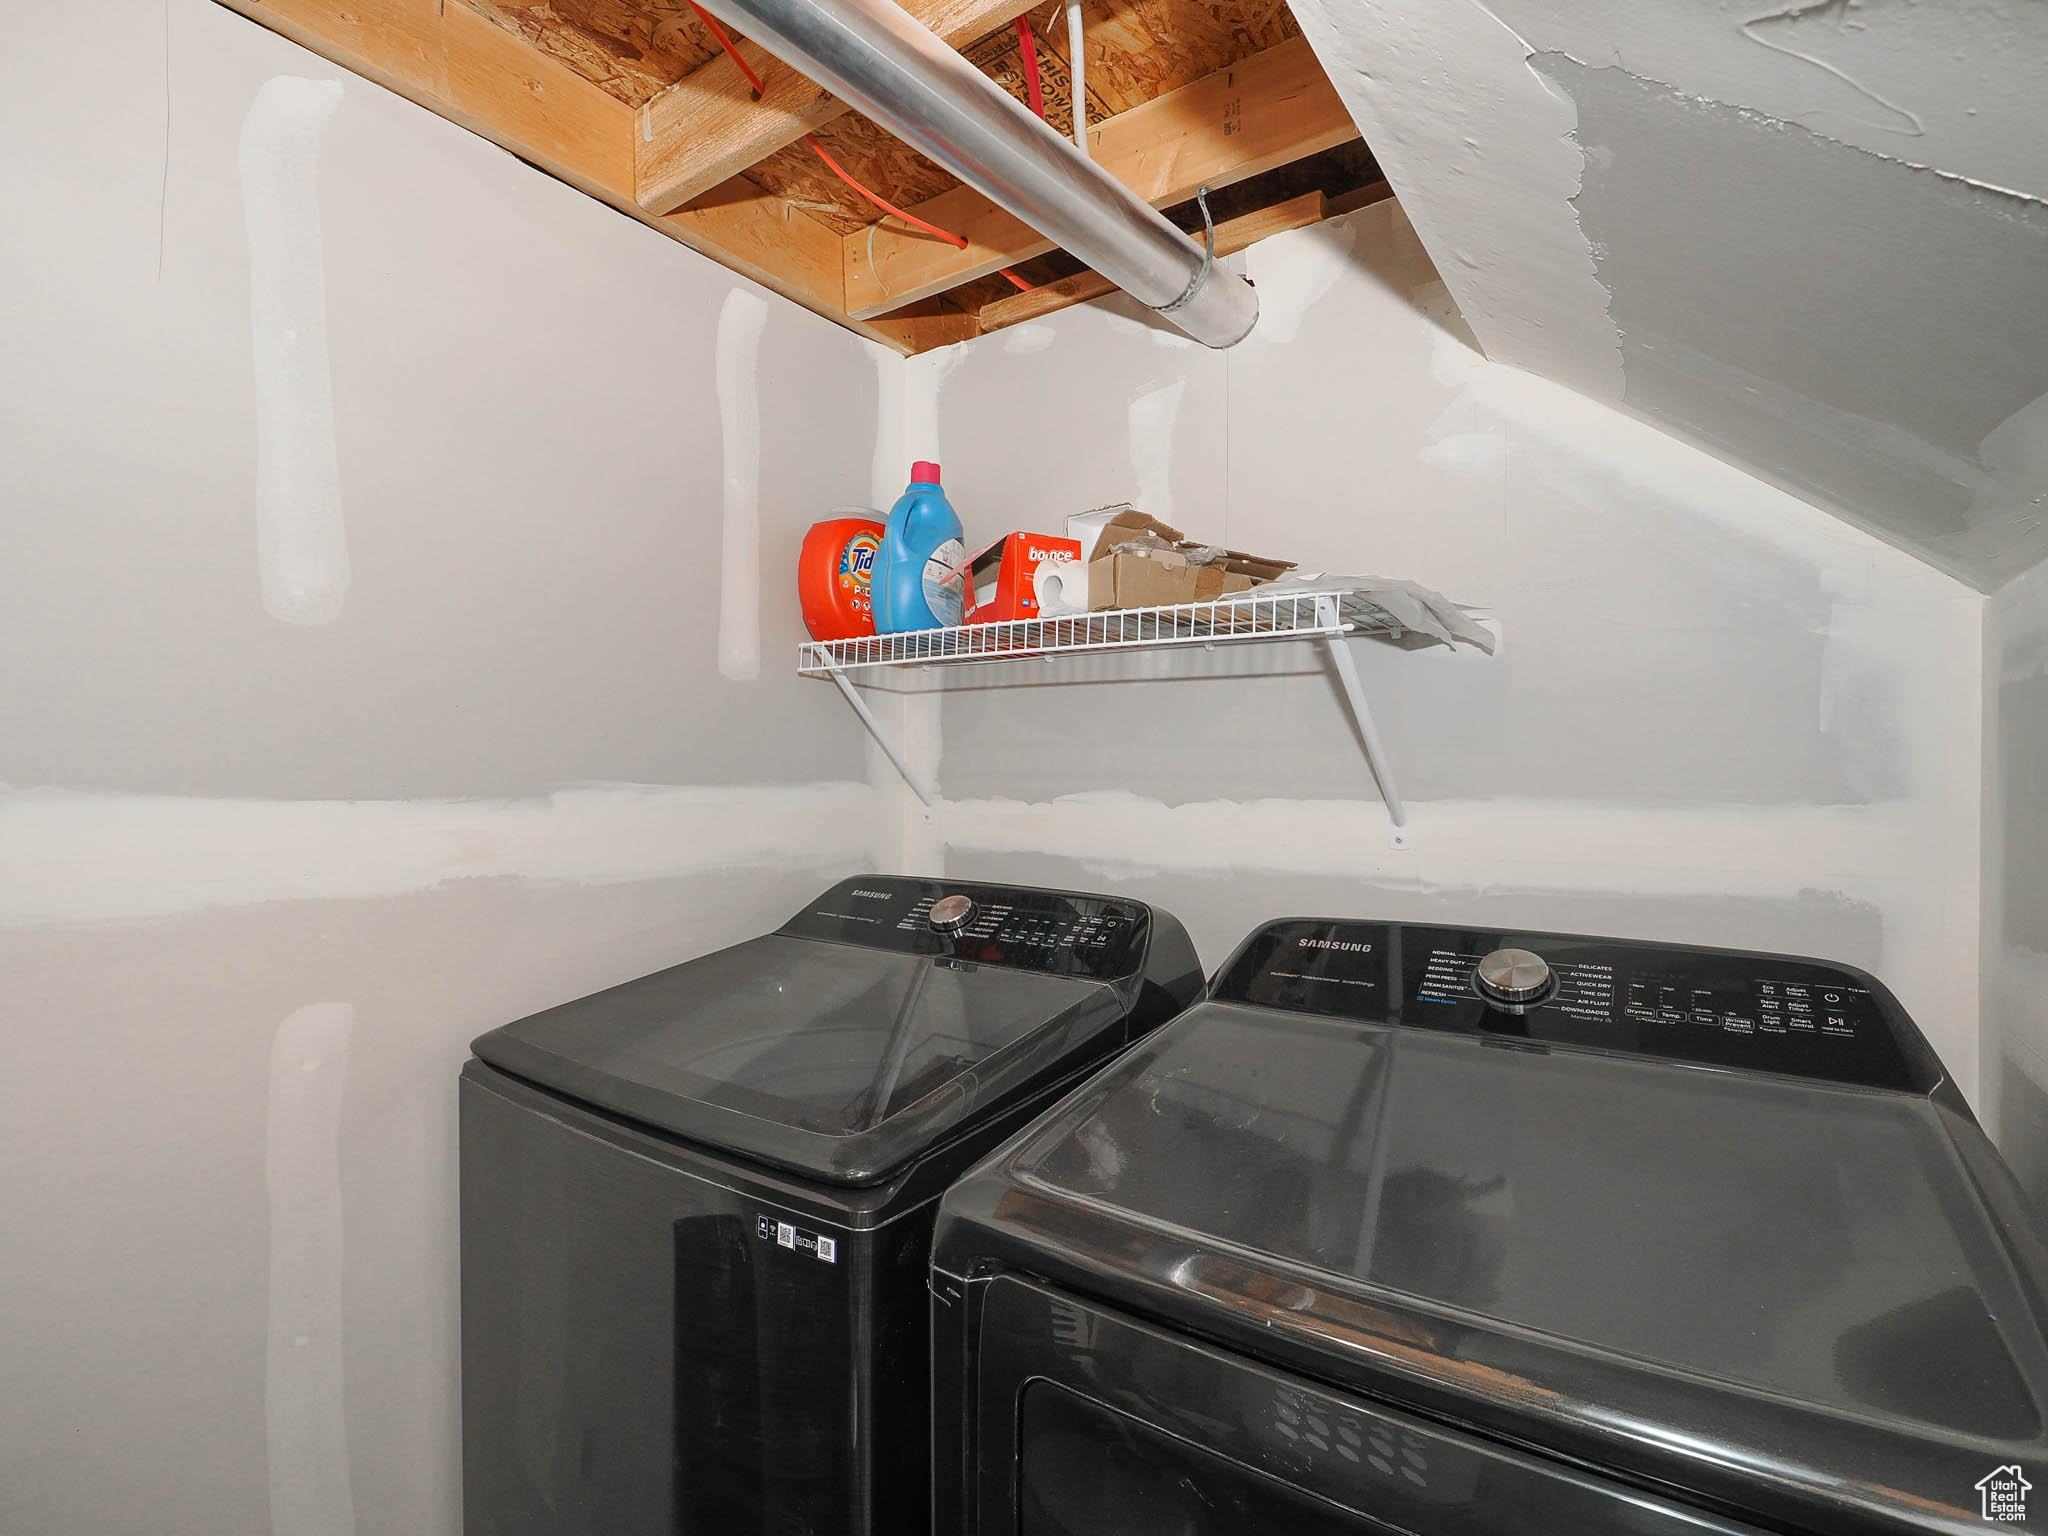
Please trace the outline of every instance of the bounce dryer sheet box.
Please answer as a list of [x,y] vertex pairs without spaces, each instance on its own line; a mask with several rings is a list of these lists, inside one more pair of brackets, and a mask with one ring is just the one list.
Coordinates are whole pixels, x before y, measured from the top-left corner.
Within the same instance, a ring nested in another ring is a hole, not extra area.
[[973,624],[1040,617],[1034,579],[1037,567],[1047,561],[1079,561],[1082,547],[1075,539],[1025,532],[1014,532],[971,554],[965,563],[967,575],[964,623]]

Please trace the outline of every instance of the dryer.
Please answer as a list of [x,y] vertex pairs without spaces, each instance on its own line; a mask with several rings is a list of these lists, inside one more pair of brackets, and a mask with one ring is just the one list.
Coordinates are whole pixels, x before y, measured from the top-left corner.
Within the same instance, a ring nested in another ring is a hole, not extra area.
[[936,1533],[946,1536],[1342,1536],[1366,1532],[1693,1536],[1709,1532],[1966,1532],[2048,1467],[2048,1252],[2041,1223],[1920,1033],[1881,983],[1852,968],[1796,958],[1578,936],[1305,918],[1262,926],[1223,967],[1207,996],[947,1193],[934,1247]]

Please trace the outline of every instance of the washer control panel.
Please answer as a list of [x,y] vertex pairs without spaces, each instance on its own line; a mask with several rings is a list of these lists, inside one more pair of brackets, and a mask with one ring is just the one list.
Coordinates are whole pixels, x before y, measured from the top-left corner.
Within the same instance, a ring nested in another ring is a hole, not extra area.
[[1479,1035],[1649,1055],[1709,1066],[1769,1071],[1924,1093],[1941,1079],[1940,1065],[1889,994],[1863,974],[1815,960],[1594,937],[1344,921],[1292,920],[1268,925],[1245,942],[1212,989],[1212,996],[1268,1007]]
[[782,928],[789,935],[948,958],[961,962],[995,965],[1106,980],[1129,976],[1142,968],[1149,934],[1149,909],[1140,904],[1072,894],[900,877],[862,877],[841,883]]

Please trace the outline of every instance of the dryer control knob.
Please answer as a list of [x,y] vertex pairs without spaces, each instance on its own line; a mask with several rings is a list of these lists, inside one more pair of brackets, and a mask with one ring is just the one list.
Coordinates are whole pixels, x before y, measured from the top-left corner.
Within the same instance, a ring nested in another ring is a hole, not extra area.
[[1491,1005],[1509,1013],[1523,1013],[1549,1000],[1556,992],[1556,983],[1548,965],[1539,955],[1523,949],[1509,948],[1491,952],[1480,959],[1474,973],[1475,991]]
[[953,894],[941,898],[934,902],[930,910],[929,919],[932,928],[944,934],[957,935],[965,929],[975,912],[975,905],[969,897],[961,894]]

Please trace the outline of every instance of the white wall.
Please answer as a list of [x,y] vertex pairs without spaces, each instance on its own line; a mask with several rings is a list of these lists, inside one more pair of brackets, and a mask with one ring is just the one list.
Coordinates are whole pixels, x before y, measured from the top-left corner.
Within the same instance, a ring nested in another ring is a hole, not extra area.
[[[1210,964],[1252,923],[1281,911],[1423,914],[1816,951],[1870,966],[1895,986],[1975,1090],[1980,601],[1946,578],[1643,426],[1469,351],[1423,253],[1390,204],[1250,253],[1268,316],[1245,348],[1204,354],[1106,305],[902,364],[770,298],[463,133],[198,0],[126,1],[17,26],[2,76],[0,367],[0,971],[8,1070],[0,1076],[0,1526],[33,1533],[431,1533],[457,1530],[453,1080],[469,1037],[500,1021],[767,927],[836,875],[872,862],[1135,891],[1188,917]],[[988,534],[1128,495],[1197,533],[1327,566],[1413,576],[1499,613],[1500,658],[1357,648],[1414,813],[1417,848],[1395,853],[1331,686],[1312,664],[1252,682],[1182,674],[1257,665],[1247,654],[1174,664],[1174,682],[981,689],[881,701],[947,795],[928,824],[827,691],[789,676],[795,542],[831,506],[893,494],[913,456],[938,451],[969,525]],[[760,577],[742,557],[758,516]]]
[[1983,916],[1983,1094],[1996,1141],[2036,1200],[2048,1206],[2048,564],[2004,586],[1988,601],[1985,619],[1985,768]]
[[1868,967],[1899,992],[1968,1092],[1976,1092],[1980,597],[1945,575],[1639,422],[1473,352],[1399,205],[1386,202],[1249,252],[1265,314],[1250,340],[1228,353],[1206,353],[1107,301],[954,349],[938,379],[936,442],[952,497],[975,535],[1056,524],[1066,512],[1130,496],[1195,536],[1333,571],[1408,576],[1494,613],[1505,637],[1499,656],[1353,646],[1412,813],[1415,847],[1397,852],[1333,683],[1306,649],[1290,675],[1249,680],[1190,675],[1270,663],[1247,652],[1136,670],[1177,680],[1146,688],[1109,680],[1057,686],[1044,666],[1010,669],[1027,687],[951,687],[922,729],[945,799],[916,857],[955,873],[1114,888],[1156,899],[1189,920],[1209,966],[1257,921],[1286,913],[1378,914],[1602,932],[1815,954]]
[[[0,1235],[0,1529],[30,1533],[452,1533],[459,1529],[455,1317],[455,1075],[471,1037],[494,1024],[772,926],[834,877],[872,862],[876,824],[857,725],[828,690],[793,677],[795,544],[809,521],[866,496],[877,423],[872,350],[500,152],[202,0],[135,0],[17,17],[0,75],[0,548]],[[721,565],[758,516],[759,570]]]

